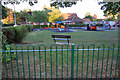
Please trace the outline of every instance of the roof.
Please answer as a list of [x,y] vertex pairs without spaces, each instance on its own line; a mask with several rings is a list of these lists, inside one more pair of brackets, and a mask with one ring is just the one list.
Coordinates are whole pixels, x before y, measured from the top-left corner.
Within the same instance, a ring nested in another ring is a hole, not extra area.
[[63,21],[71,21],[71,20],[75,22],[80,21],[81,21],[83,20],[79,18],[76,13],[61,13],[61,16],[63,16]]
[[83,19],[84,23],[86,20],[87,22],[91,22],[91,20],[87,18],[88,19]]

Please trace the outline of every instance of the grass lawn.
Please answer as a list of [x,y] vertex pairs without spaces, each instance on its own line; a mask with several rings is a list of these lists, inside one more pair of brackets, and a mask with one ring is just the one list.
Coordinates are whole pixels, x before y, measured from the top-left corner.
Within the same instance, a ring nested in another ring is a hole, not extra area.
[[[53,44],[53,41],[51,37],[52,34],[56,34],[71,35],[72,39],[71,43],[74,43],[75,45],[75,49],[76,49],[79,43],[83,43],[85,47],[84,48],[88,49],[88,45],[91,43],[95,44],[96,49],[100,43],[104,43],[106,48],[108,47],[109,43],[114,43],[116,48],[118,47],[118,31],[83,31],[79,30],[76,32],[72,32],[60,33],[52,32],[48,30],[44,31],[38,31],[29,33],[23,40],[23,42],[28,42],[33,44],[34,46],[35,44],[35,49],[38,49],[38,46],[41,44],[45,44],[48,50],[49,48],[50,50],[50,45]],[[76,78],[76,74],[78,71],[78,77],[81,77],[82,72],[85,79],[87,71],[88,68],[88,75],[89,79],[91,77],[92,61],[94,58],[93,65],[93,77],[96,77],[96,73],[98,72],[98,77],[101,77],[102,64],[103,56],[103,51],[100,51],[99,53],[99,57],[98,66],[97,68],[98,51],[89,51],[89,61],[88,58],[88,51],[84,51],[84,53],[81,51],[75,51],[74,56],[74,75]],[[35,53],[35,59],[36,77],[39,78],[40,76],[40,71],[41,73],[41,77],[44,78],[45,76],[45,65],[46,67],[47,77],[50,78],[51,76],[51,63],[52,63],[52,73],[53,73],[52,77],[56,77],[56,52],[46,52],[46,59],[45,56],[45,52],[40,52],[42,53],[36,52]],[[71,77],[71,51],[57,51],[57,68],[58,72],[57,77],[62,77],[62,70],[63,72],[63,76],[64,78],[69,77]],[[118,51],[114,51],[114,56],[113,54],[112,56],[113,51],[111,49],[109,52],[108,66],[107,73],[107,77],[111,77],[109,76],[110,74],[111,66],[112,64],[112,77],[115,75],[116,59]],[[29,77],[28,62],[28,53],[24,51],[23,56],[24,61],[25,77],[27,78]],[[29,52],[30,68],[30,77],[34,77],[34,63],[33,52]],[[104,52],[103,71],[102,77],[105,77],[107,62],[108,55],[108,51],[106,49]],[[22,58],[21,53],[18,53],[18,62],[20,77],[23,77],[23,71]],[[18,77],[16,60],[13,60],[13,64],[14,76],[17,77]],[[11,77],[11,65],[8,61],[7,67],[8,65],[8,76]],[[6,77],[5,66],[4,64],[3,67],[3,77]],[[21,44],[23,45],[23,49],[27,49],[27,47],[25,47],[29,44]],[[82,69],[82,62],[83,64],[83,71],[81,71]],[[61,48],[61,46],[57,46],[57,48]],[[69,50],[71,47],[72,46],[68,46]],[[45,58],[46,60],[46,66],[45,63]],[[39,64],[40,62],[41,60],[41,65]],[[44,42],[39,42],[39,41],[43,41]],[[40,65],[41,67],[41,72],[40,69]],[[98,68],[98,71],[95,70]],[[51,62],[51,58],[52,58],[52,62]],[[32,47],[29,48],[32,49]],[[38,43],[33,43],[36,42]],[[88,62],[88,67],[87,65]],[[77,68],[78,65],[78,70]],[[55,48],[54,46],[53,48]],[[65,46],[64,48],[66,48]],[[90,48],[92,48],[91,46]],[[78,56],[77,54],[78,52]],[[93,55],[94,53],[94,57]],[[111,57],[113,56],[113,58]],[[118,73],[117,74],[118,76]]]
[[[83,31],[79,30],[76,32],[71,32],[59,33],[46,30],[47,31],[38,31],[29,33],[23,40],[23,42],[29,42],[36,46],[41,45],[39,44],[44,44],[48,47],[47,48],[51,47],[49,46],[54,43],[54,42],[51,37],[52,34],[68,35],[70,35],[72,38],[71,43],[74,43],[75,45],[76,46],[81,43],[83,43],[86,47],[87,49],[87,46],[91,43],[95,44],[97,48],[97,46],[101,43],[104,43],[106,46],[107,47],[109,43],[114,43],[116,46],[117,48],[118,40],[118,31]],[[44,41],[42,42],[37,42],[39,41]],[[38,43],[33,43],[36,42]],[[25,44],[24,46],[26,46]]]

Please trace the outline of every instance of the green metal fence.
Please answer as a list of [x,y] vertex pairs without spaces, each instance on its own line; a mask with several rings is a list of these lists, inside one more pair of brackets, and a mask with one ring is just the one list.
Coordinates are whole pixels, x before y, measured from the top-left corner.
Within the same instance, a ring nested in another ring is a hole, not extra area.
[[[119,47],[120,45],[116,46],[114,44],[110,44],[107,46],[103,45],[105,44],[101,44],[98,46],[93,45],[95,44],[89,44],[87,49],[84,48],[86,47],[82,44],[79,44],[76,49],[75,45],[61,45],[61,48],[58,48],[58,45],[54,44],[53,43],[50,47],[50,49],[46,49],[46,46],[43,44],[39,45],[39,49],[37,49],[37,51],[35,46],[30,44],[30,45],[27,46],[27,50],[23,50],[23,46],[21,45],[16,45],[16,49],[14,50],[13,51],[10,45],[5,45],[3,50],[2,53],[3,53],[2,57],[4,57],[4,61],[2,63],[2,78],[30,78],[52,78],[50,79],[55,78],[120,78],[119,67],[119,57],[120,59],[119,50],[120,50]],[[8,49],[10,50],[6,50],[6,46],[10,47]],[[15,54],[13,56],[13,53],[17,53]],[[10,58],[8,61],[7,58]],[[7,55],[10,54],[10,56]]]

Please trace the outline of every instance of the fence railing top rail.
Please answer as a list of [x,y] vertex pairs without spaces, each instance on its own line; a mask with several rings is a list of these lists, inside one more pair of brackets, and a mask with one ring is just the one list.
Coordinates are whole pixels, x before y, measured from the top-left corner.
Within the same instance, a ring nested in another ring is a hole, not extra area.
[[[17,52],[15,51],[20,52],[34,52],[32,51],[37,52],[41,51],[39,52],[49,51],[56,51],[56,49],[49,49],[45,50],[7,50],[3,51],[5,50],[1,51],[0,52]],[[100,49],[97,48],[93,49],[74,49],[74,51],[78,51],[76,50],[80,51],[84,51],[82,50],[86,51],[90,50],[88,51],[97,50],[114,50],[112,49],[116,50],[120,50],[120,49],[116,48],[110,49],[106,48]],[[57,51],[68,51],[66,50],[71,51],[71,49],[70,49],[57,49]]]

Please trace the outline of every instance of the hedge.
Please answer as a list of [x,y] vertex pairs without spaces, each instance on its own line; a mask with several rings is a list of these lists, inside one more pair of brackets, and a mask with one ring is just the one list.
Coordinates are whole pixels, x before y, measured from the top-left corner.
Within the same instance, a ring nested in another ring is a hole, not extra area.
[[[7,27],[16,25],[13,23],[9,23],[11,24],[2,24],[2,27]],[[18,22],[17,25],[20,25]]]
[[85,27],[85,24],[69,24],[69,27]]
[[6,36],[8,44],[15,43],[21,43],[23,38],[25,37],[28,32],[28,31],[27,27],[26,27],[22,25],[20,26],[12,27],[2,28],[2,31],[5,36]]

